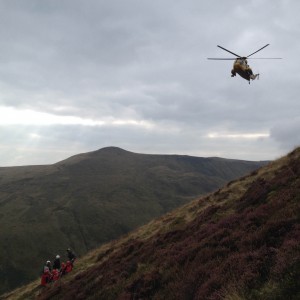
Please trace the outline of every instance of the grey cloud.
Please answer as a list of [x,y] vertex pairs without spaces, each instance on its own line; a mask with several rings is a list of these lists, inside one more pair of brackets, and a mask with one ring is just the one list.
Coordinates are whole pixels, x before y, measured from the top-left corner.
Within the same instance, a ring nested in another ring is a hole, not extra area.
[[163,153],[174,154],[184,154],[200,156],[221,156],[230,158],[245,159],[245,155],[250,160],[268,159],[270,155],[277,155],[274,151],[274,144],[268,139],[262,139],[254,141],[249,141],[245,140],[241,143],[237,140],[220,139],[214,140],[207,137],[205,128],[195,128],[175,127],[179,124],[165,123],[162,130],[147,130],[131,126],[81,126],[77,125],[59,126],[45,126],[41,127],[33,126],[29,126],[25,127],[21,130],[13,126],[8,126],[1,129],[1,139],[8,137],[8,147],[2,144],[0,148],[1,154],[1,161],[0,166],[29,164],[25,162],[30,160],[31,164],[45,164],[54,163],[76,154],[91,151],[108,146],[118,146],[133,152],[159,154]]
[[280,146],[284,151],[288,151],[300,145],[300,134],[299,130],[300,126],[300,119],[298,116],[297,118],[289,120],[289,121],[282,122],[278,124],[271,129],[271,138],[275,140]]
[[[298,99],[300,75],[298,71],[300,44],[298,40],[300,24],[297,12],[300,8],[300,4],[294,1],[249,1],[244,3],[234,0],[219,3],[190,0],[186,1],[163,0],[159,2],[131,0],[95,1],[64,0],[44,1],[32,0],[26,1],[12,0],[0,2],[0,50],[0,105],[11,106],[21,109],[27,108],[64,116],[76,116],[88,119],[99,120],[106,118],[144,120],[155,124],[157,128],[175,128],[177,133],[166,138],[161,132],[148,132],[135,128],[119,128],[63,127],[57,132],[54,126],[39,128],[43,136],[47,136],[49,145],[59,142],[61,149],[73,143],[78,150],[98,148],[108,143],[134,150],[139,149],[166,152],[193,152],[202,147],[215,153],[220,149],[220,156],[230,153],[230,146],[241,151],[237,156],[251,156],[256,146],[264,159],[272,145],[278,152],[282,151],[282,144],[291,145],[295,142],[289,134],[287,141],[282,138],[281,124],[289,124],[290,120],[296,117],[300,107]],[[241,55],[246,55],[267,44],[272,44],[256,57],[284,57],[282,61],[248,60],[254,71],[261,73],[261,80],[250,85],[243,79],[230,77],[231,61],[208,61],[206,57],[232,57],[215,46],[219,44]],[[228,141],[207,140],[202,137],[213,131],[226,131],[247,133],[272,131],[272,139],[268,141],[247,141],[248,153],[243,145],[244,141]],[[23,128],[23,134],[9,126],[10,135],[1,140],[9,147],[20,142],[31,130]],[[266,152],[259,145],[265,145]]]

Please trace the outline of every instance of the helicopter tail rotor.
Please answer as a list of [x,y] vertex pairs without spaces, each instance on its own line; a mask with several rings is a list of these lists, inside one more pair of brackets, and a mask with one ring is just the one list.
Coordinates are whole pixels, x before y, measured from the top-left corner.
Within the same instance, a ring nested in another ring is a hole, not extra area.
[[257,79],[258,81],[259,77],[259,73],[257,74],[253,75],[255,74],[250,75],[250,79],[253,80]]

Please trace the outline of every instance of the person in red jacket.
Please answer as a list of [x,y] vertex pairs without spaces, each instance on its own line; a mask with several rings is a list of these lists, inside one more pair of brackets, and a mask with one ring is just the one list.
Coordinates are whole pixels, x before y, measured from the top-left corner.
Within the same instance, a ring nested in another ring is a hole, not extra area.
[[61,264],[60,276],[62,276],[66,274],[66,265],[63,261]]
[[72,271],[73,266],[71,262],[72,261],[67,261],[65,271],[66,274]]
[[44,270],[41,277],[41,286],[46,286],[51,280],[52,275],[49,269],[50,268],[44,267]]
[[52,281],[57,281],[59,279],[60,275],[59,271],[57,270],[59,269],[53,269],[52,274]]

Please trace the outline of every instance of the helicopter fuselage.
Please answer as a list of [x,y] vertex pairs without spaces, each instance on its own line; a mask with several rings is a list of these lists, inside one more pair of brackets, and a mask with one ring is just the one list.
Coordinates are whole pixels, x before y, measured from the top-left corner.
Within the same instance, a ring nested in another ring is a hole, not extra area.
[[247,62],[246,58],[238,58],[234,61],[232,72],[231,70],[232,77],[236,76],[236,73],[240,75],[243,78],[250,82],[250,79],[254,80],[256,78],[255,74],[254,76],[252,70],[250,67],[247,63]]

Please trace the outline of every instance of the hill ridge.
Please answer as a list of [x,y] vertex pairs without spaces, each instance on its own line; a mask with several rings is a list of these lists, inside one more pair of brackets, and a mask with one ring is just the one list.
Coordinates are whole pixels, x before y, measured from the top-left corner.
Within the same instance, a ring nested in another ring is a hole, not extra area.
[[[5,242],[0,244],[0,264],[3,271],[0,275],[0,293],[34,278],[39,271],[41,262],[63,252],[68,247],[74,248],[80,255],[145,223],[203,194],[213,191],[229,181],[260,167],[263,163],[253,162],[205,159],[196,157],[137,154],[117,148],[107,148],[91,153],[84,153],[53,165],[6,168],[0,168],[0,217],[1,221],[0,240]],[[32,256],[37,258],[32,262]],[[9,256],[11,260],[5,260]],[[48,247],[44,248],[45,243]]]
[[300,229],[299,219],[300,171],[300,147],[286,156],[238,180],[233,180],[218,190],[182,206],[120,238],[105,245],[91,252],[79,261],[73,275],[62,279],[59,285],[51,286],[40,292],[36,287],[39,282],[33,282],[28,286],[13,293],[2,299],[12,299],[16,296],[43,299],[129,299],[295,299],[300,297],[300,288],[297,283],[300,273],[300,253],[299,249]]

